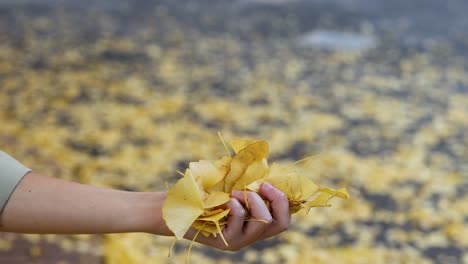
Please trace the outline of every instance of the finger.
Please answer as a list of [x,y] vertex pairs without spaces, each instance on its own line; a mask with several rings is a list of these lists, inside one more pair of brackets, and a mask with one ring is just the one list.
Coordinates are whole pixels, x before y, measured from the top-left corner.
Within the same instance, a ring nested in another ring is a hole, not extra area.
[[237,236],[238,236],[242,235],[244,222],[246,214],[246,211],[237,199],[232,198],[226,205],[230,209],[228,217],[228,222],[226,227],[223,232],[225,236],[228,241]]
[[284,193],[277,189],[267,182],[266,182],[261,185],[260,193],[269,201],[272,210],[273,222],[270,226],[265,234],[265,238],[269,237],[284,231],[288,229],[291,221],[291,216],[289,212],[289,203],[287,197]]
[[237,191],[233,192],[233,196],[241,202],[239,203],[246,204],[245,197],[247,197],[251,216],[255,219],[260,219],[266,222],[258,221],[250,221],[245,224],[244,229],[244,233],[248,242],[252,241],[257,240],[259,235],[263,233],[268,225],[272,222],[272,217],[265,203],[257,193],[251,192],[247,192],[245,196],[243,192]]

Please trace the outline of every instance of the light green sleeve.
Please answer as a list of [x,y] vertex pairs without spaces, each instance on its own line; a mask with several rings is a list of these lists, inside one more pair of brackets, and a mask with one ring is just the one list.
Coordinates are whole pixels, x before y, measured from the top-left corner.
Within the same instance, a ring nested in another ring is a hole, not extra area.
[[0,150],[0,215],[3,210],[8,200],[15,189],[17,185],[26,173],[27,173],[31,170],[26,167],[16,160],[4,152]]

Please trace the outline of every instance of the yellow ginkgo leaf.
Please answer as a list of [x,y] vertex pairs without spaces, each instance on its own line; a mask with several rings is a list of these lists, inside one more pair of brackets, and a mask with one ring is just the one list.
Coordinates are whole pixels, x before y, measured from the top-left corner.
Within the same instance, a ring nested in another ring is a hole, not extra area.
[[308,178],[304,176],[298,176],[296,177],[289,177],[288,181],[289,189],[289,194],[294,201],[304,201],[311,197],[313,195],[319,190],[319,186],[318,186],[312,181]]
[[346,188],[341,188],[337,190],[337,196],[344,199],[349,199],[350,197],[350,196]]
[[206,221],[219,224],[219,223],[221,220],[222,219],[229,214],[230,209],[228,209],[230,208],[221,210],[216,214],[215,214],[208,216],[200,217],[196,220],[199,221]]
[[249,165],[256,161],[259,161],[267,158],[268,154],[268,146],[267,142],[263,141],[257,141],[249,145],[243,149],[238,152],[234,157],[231,162],[231,167],[229,172],[225,178],[225,183],[224,190],[226,193],[230,193],[236,181],[242,176]]
[[349,199],[349,194],[346,189],[347,188],[341,188],[337,190],[335,190],[330,188],[322,187],[318,190],[323,193],[327,193],[331,195],[339,197],[343,199]]
[[261,159],[263,160],[256,161],[249,165],[242,176],[237,180],[232,188],[232,190],[243,190],[250,184],[255,181],[263,178],[267,176],[269,171],[268,169],[267,160],[265,159]]
[[195,229],[200,230],[203,235],[207,237],[210,235],[212,235],[215,237],[217,237],[217,233],[218,233],[217,229],[216,224],[209,222],[196,220],[193,224],[192,227]]
[[231,159],[232,161],[231,157],[227,156],[223,156],[221,159],[217,160],[214,161],[213,164],[224,176],[226,176],[230,169]]
[[200,214],[200,217],[205,217],[215,215],[223,211],[224,209],[219,208],[219,209],[210,210],[208,209],[203,212],[201,216]]
[[258,180],[253,182],[246,186],[246,190],[248,190],[250,191],[259,193],[260,191],[261,186],[265,181],[265,179],[260,179]]
[[286,193],[289,189],[287,174],[288,173],[285,173],[284,169],[279,166],[275,163],[273,163],[271,167],[269,167],[268,174],[267,176],[263,178],[251,183],[247,186],[247,189],[252,190],[250,191],[258,192],[260,191],[260,187],[263,182],[267,181],[271,184],[276,188]]
[[254,143],[258,140],[246,139],[242,139],[238,138],[230,141],[229,144],[236,154],[243,149],[244,149],[249,145]]
[[303,203],[298,202],[294,203],[295,202],[290,202],[289,205],[289,210],[290,214],[293,214],[298,212],[299,211],[304,208],[304,207]]
[[227,216],[230,210],[231,209],[220,209],[222,210],[217,210],[217,213],[212,215],[201,217],[198,218],[197,221],[207,221],[215,223],[219,223],[220,220],[226,216]]
[[226,203],[230,200],[230,196],[226,193],[222,192],[211,192],[203,202],[204,206],[204,208],[211,208],[222,205]]
[[222,232],[221,226],[219,222],[229,214],[230,209],[227,209],[215,215],[204,217],[198,218],[199,221],[205,221],[214,223],[216,226],[218,234],[220,235],[222,239],[226,246],[228,246],[228,244],[223,235]]
[[174,186],[167,192],[167,197],[163,205],[162,210],[163,217],[168,227],[178,239],[182,238],[195,220],[204,212],[204,207],[200,190],[189,170],[187,171],[184,177],[178,180]]
[[225,184],[224,177],[229,173],[231,165],[231,157],[227,156],[225,156],[220,159],[213,162],[213,165],[223,174],[223,178],[216,184],[210,188],[205,189],[206,192],[210,193],[214,191],[224,191],[224,186]]
[[305,209],[306,207],[308,211],[312,207],[328,207],[332,206],[328,203],[330,199],[334,197],[335,195],[326,192],[322,192],[315,198],[310,202],[305,205]]
[[[319,187],[309,179],[304,176],[292,175],[290,174],[281,176],[267,177],[265,180],[276,188],[280,190],[285,193],[290,203],[294,207],[305,202],[319,190]],[[297,212],[297,210],[293,210],[293,211]]]
[[219,170],[211,161],[205,160],[201,160],[197,162],[189,162],[189,168],[191,172],[197,183],[199,183],[203,190],[209,189],[222,180],[224,177],[223,171]]
[[[197,220],[193,223],[192,227],[195,229],[200,230],[203,235],[207,237],[210,235],[217,237],[218,233],[218,229],[215,223],[213,222]],[[228,221],[222,220],[218,222],[221,229],[222,230],[227,223],[227,222]]]

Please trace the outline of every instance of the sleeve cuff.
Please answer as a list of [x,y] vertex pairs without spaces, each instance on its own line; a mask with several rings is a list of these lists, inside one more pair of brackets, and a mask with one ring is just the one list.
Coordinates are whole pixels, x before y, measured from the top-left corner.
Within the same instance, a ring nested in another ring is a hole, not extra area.
[[14,191],[16,187],[23,177],[26,174],[31,171],[31,170],[4,152],[0,151],[0,214],[1,214],[9,199],[11,195]]

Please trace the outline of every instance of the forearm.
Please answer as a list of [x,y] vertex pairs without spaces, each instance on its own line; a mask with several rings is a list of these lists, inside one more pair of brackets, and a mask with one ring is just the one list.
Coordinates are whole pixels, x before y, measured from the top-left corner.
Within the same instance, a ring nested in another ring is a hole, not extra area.
[[0,231],[26,233],[47,233],[80,234],[133,232],[146,232],[164,235],[171,235],[161,216],[161,208],[165,198],[165,193],[155,192],[129,192],[103,188],[75,183],[35,174],[30,172],[22,180],[12,195],[1,216]]

